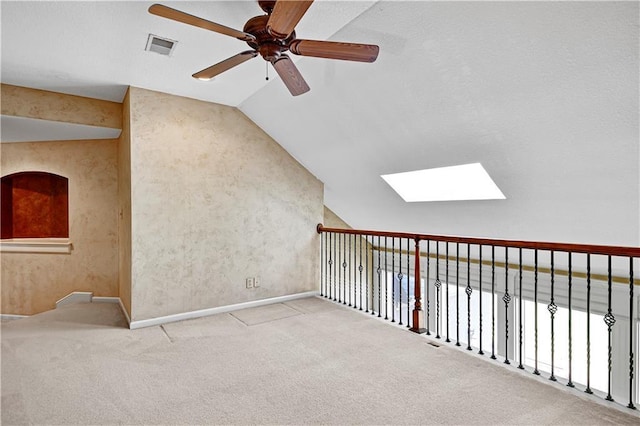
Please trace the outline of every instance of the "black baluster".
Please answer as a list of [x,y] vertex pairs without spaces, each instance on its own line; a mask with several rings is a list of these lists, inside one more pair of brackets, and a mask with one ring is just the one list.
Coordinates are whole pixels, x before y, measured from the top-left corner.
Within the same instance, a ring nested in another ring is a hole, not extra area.
[[358,251],[358,239],[357,241],[358,235],[354,233],[352,237],[353,239],[353,265],[351,269],[353,273],[353,281],[352,279],[353,287],[353,291],[352,295],[353,297],[352,302],[352,306],[357,309],[358,299],[358,274],[359,270]]
[[381,301],[382,297],[381,292],[381,287],[382,283],[381,278],[381,259],[380,255],[381,249],[381,238],[382,237],[378,236],[378,261],[377,265],[378,283],[378,317],[381,317]]
[[337,234],[338,244],[338,250],[336,255],[337,259],[336,269],[338,270],[338,292],[337,296],[338,298],[337,302],[342,302],[341,296],[342,290],[342,248],[341,250],[342,242],[342,238],[343,238],[342,234]]
[[603,319],[608,329],[608,392],[606,398],[609,402],[614,400],[611,394],[612,372],[612,328],[616,321],[615,317],[612,313],[612,278],[611,255],[608,255],[608,304],[607,313]]
[[352,284],[352,261],[351,257],[353,253],[351,245],[352,237],[353,235],[349,234],[345,236],[348,240],[347,261],[348,259],[347,266],[348,270],[347,274],[348,278],[347,283],[348,287],[348,291],[345,295],[345,301],[347,301],[347,294],[348,296],[348,306],[352,306],[351,302]]
[[[351,243],[351,235],[347,234],[344,234],[344,255],[343,259],[344,281],[344,303],[345,305],[349,297],[350,300],[351,274],[351,251],[350,247]],[[348,241],[348,246],[346,245]]]
[[554,264],[554,252],[552,249],[551,254],[551,269],[550,271],[551,285],[550,302],[548,306],[548,310],[551,315],[551,374],[549,379],[552,381],[556,381],[554,373],[554,357],[555,353],[554,342],[554,324],[555,314],[557,311],[557,307],[554,302],[554,283],[555,279]]
[[441,282],[439,278],[439,241],[436,241],[436,274],[437,276],[434,285],[436,289],[436,338],[440,339],[440,294]]
[[[365,271],[367,271],[367,276],[366,274],[367,279],[365,283],[364,292],[365,290],[365,301],[366,307],[365,312],[369,312],[369,288],[370,286],[373,293],[373,277],[370,277],[369,270],[369,239],[365,239],[366,243],[364,254],[364,259]],[[371,240],[373,241],[373,237]],[[371,302],[373,303],[373,299]],[[371,278],[371,280],[368,279]]]
[[459,244],[460,243],[456,242],[456,346],[460,346],[459,319],[459,259],[460,261],[459,254]]
[[633,314],[634,288],[634,278],[633,257],[629,257],[629,316],[630,320],[629,329],[629,402],[627,407],[631,409],[637,409],[633,403],[634,365],[634,318]]
[[338,287],[337,292],[338,302],[342,302],[341,298],[342,288],[342,248],[341,250],[342,244],[342,238],[343,238],[342,234],[337,234],[338,246],[336,257],[337,259],[336,268],[338,271]]
[[385,280],[385,320],[388,320],[388,266],[388,251],[387,236],[385,236],[385,266],[384,270]]
[[427,260],[426,269],[425,288],[426,296],[425,294],[426,302],[426,334],[431,336],[430,329],[430,290],[429,286],[430,276],[430,242],[431,241],[427,240],[427,249],[426,256]]
[[358,295],[359,293],[359,288],[361,288],[361,281],[358,277],[360,272],[361,260],[359,256],[358,240],[359,236],[358,234],[354,234],[353,237],[353,305],[354,309],[358,307],[359,299]]
[[329,258],[328,262],[329,278],[329,292],[328,297],[331,298],[332,294],[332,282],[331,278],[332,270],[332,264],[333,264],[331,248],[332,238],[332,233],[328,233],[329,241],[329,247],[328,254]]
[[325,261],[325,295],[324,293],[325,299],[329,297],[331,290],[330,277],[331,279],[330,273],[331,273],[329,268],[328,259],[330,251],[330,234],[324,232],[325,242],[325,247],[324,245],[325,253],[324,257]]
[[503,297],[503,300],[505,304],[505,357],[504,364],[510,364],[508,357],[508,348],[509,350],[508,341],[509,333],[508,310],[508,306],[511,299],[508,290],[508,247],[505,247],[505,293]]
[[330,291],[329,281],[328,260],[328,256],[329,250],[328,241],[329,235],[325,232],[323,232],[324,244],[324,285],[325,289],[323,297],[327,298]]
[[567,387],[574,387],[572,380],[572,253],[568,251],[568,328],[569,326],[568,333],[568,380]]
[[399,260],[398,265],[399,267],[398,272],[399,292],[398,291],[399,301],[399,325],[403,325],[402,318],[402,282],[403,278],[402,267],[402,240],[400,237],[399,242]]
[[471,343],[471,299],[472,289],[470,283],[470,266],[471,262],[470,251],[470,244],[467,244],[467,285],[466,289],[467,299],[467,338],[468,344],[466,350],[472,350]]
[[325,269],[324,271],[325,266],[324,264],[325,260],[324,256],[325,240],[324,242],[325,234],[321,232],[320,239],[321,239],[320,244],[320,263],[321,267],[320,272],[321,277],[320,278],[320,296],[324,296],[325,290],[324,292],[325,286]]
[[535,364],[533,374],[540,375],[538,368],[538,249],[535,249],[534,252],[534,336],[535,358]]
[[523,276],[522,253],[522,248],[519,248],[519,296],[518,300],[519,306],[518,310],[519,312],[519,362],[518,369],[524,369],[523,362],[523,334],[522,311],[522,292]]
[[369,302],[370,298],[369,293],[370,283],[371,285],[371,290],[373,293],[373,283],[369,279],[370,275],[369,266],[369,244],[368,239],[365,239],[366,243],[365,250],[365,264],[366,276],[365,289],[366,299],[365,297],[366,303],[366,308],[365,312],[369,313]]
[[342,247],[342,261],[341,265],[342,269],[342,282],[343,286],[341,295],[343,304],[346,305],[348,292],[347,289],[348,282],[347,275],[347,269],[348,265],[347,260],[348,254],[346,243],[347,245],[347,240],[348,236],[344,233],[342,236],[343,249]]
[[337,236],[338,242],[337,261],[336,268],[338,271],[338,302],[342,302],[341,298],[342,288],[342,252],[341,248],[343,235],[339,233]]
[[346,243],[347,236],[343,234],[343,255],[342,257],[343,261],[342,265],[343,271],[343,293],[342,291],[343,299],[343,304],[346,305],[347,297],[347,255],[348,255]]
[[[358,296],[359,292],[358,288],[362,288],[362,281],[358,279],[358,277],[360,270],[360,266],[362,266],[362,260],[359,256],[358,242],[359,234],[353,234],[353,308],[356,309],[359,305],[358,304],[360,299]],[[362,269],[364,270],[364,266]]]
[[[353,266],[349,265],[350,286],[349,301],[349,305],[355,308],[356,306],[357,279],[356,274],[357,269],[355,265],[357,264],[356,260],[357,250],[356,248],[357,244],[356,236],[355,234],[349,237],[349,251],[353,256]],[[351,291],[351,285],[353,285],[353,291]],[[352,238],[353,240],[353,252],[352,249]],[[351,262],[351,255],[350,260]]]
[[483,245],[479,244],[479,302],[479,350],[477,354],[484,355],[483,348],[483,340],[482,342],[483,334],[483,326],[482,303],[483,299],[482,290],[482,263],[483,265],[482,256],[482,246]]
[[392,286],[392,290],[391,294],[392,298],[392,315],[391,322],[395,322],[395,275],[394,277],[395,271],[395,238],[392,238],[392,266],[391,270]]
[[495,355],[495,246],[491,245],[491,290],[492,298],[491,296],[492,314],[492,352],[491,359],[497,359]]
[[337,277],[338,263],[337,265],[338,258],[337,245],[338,235],[334,234],[333,239],[333,245],[334,247],[333,252],[333,256],[336,260],[336,261],[331,263],[336,265],[333,269],[334,280],[333,281],[333,300],[337,302]]
[[449,243],[447,240],[446,244],[446,248],[445,252],[446,256],[446,260],[445,264],[446,272],[445,278],[446,284],[445,291],[446,289],[446,308],[447,306],[446,313],[446,342],[450,342],[449,335],[449,277]]
[[585,391],[586,393],[591,394],[593,393],[590,387],[590,312],[591,290],[591,255],[589,252],[587,255],[587,278],[586,276],[587,284],[587,334],[586,339],[587,373],[587,383]]
[[[407,288],[406,292],[407,308],[407,316],[406,327],[410,329],[410,303],[409,299],[410,291],[410,264],[411,258],[410,251],[411,241],[408,237],[407,240]],[[415,274],[414,277],[414,282],[416,286],[421,284],[415,280]],[[416,254],[419,256],[419,253]]]
[[359,249],[359,268],[358,266],[359,272],[359,310],[363,311],[362,306],[363,306],[362,299],[362,290],[363,272],[364,268],[362,264],[362,249],[363,237],[359,235],[359,242],[360,240]]

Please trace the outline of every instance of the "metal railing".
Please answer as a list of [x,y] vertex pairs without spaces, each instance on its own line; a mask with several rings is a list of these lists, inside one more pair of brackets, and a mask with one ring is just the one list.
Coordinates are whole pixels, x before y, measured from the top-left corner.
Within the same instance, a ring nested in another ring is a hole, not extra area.
[[640,247],[627,247],[524,241],[328,228],[320,224],[316,229],[321,236],[320,259],[320,295],[406,327],[412,331],[426,334],[483,355],[489,351],[491,359],[502,359],[505,364],[515,363],[518,369],[527,370],[536,375],[546,375],[552,381],[565,381],[567,386],[600,395],[608,401],[625,400],[627,408],[635,409],[639,386],[636,378],[639,328],[638,297],[633,291],[638,282],[633,275],[640,267]]

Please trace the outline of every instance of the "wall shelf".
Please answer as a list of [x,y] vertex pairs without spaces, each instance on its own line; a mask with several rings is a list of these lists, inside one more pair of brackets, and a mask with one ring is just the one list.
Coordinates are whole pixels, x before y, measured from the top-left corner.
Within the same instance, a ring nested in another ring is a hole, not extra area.
[[65,254],[70,254],[73,247],[71,241],[66,238],[35,238],[33,239],[8,239],[0,240],[0,252],[5,253],[42,253]]

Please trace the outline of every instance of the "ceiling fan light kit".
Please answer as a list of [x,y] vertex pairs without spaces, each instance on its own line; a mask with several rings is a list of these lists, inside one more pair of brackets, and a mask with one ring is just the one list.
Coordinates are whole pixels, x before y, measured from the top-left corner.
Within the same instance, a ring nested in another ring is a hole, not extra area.
[[296,39],[295,27],[312,4],[312,0],[299,1],[281,0],[260,1],[259,5],[267,15],[256,16],[248,20],[241,31],[197,17],[156,3],[148,9],[151,14],[230,36],[246,42],[252,49],[235,55],[200,71],[192,75],[194,78],[206,81],[260,54],[266,62],[270,62],[292,95],[296,96],[308,92],[310,88],[293,62],[285,52],[289,51],[295,55],[363,62],[375,62],[379,52],[379,46],[364,44],[314,40]]

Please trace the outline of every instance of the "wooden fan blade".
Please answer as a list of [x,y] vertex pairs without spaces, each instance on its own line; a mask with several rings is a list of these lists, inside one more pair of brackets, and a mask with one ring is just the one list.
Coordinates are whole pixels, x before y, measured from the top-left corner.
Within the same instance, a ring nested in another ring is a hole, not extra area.
[[334,59],[365,62],[374,62],[377,58],[380,48],[376,45],[326,41],[306,40],[295,39],[289,44],[289,50],[293,53],[298,55]]
[[211,66],[196,73],[192,75],[195,78],[202,80],[208,80],[219,74],[232,68],[244,62],[257,56],[259,52],[251,50],[253,51],[248,51],[242,52],[216,64]]
[[266,26],[268,32],[273,36],[280,39],[286,39],[294,31],[295,27],[312,3],[313,0],[298,1],[294,0],[278,0],[275,5]]
[[198,27],[236,38],[245,41],[255,41],[256,39],[253,35],[200,18],[166,6],[158,4],[154,4],[147,10],[152,14],[169,19]]
[[281,55],[280,58],[273,62],[273,66],[280,77],[293,96],[297,96],[309,91],[310,89],[306,82],[293,62],[287,55]]

